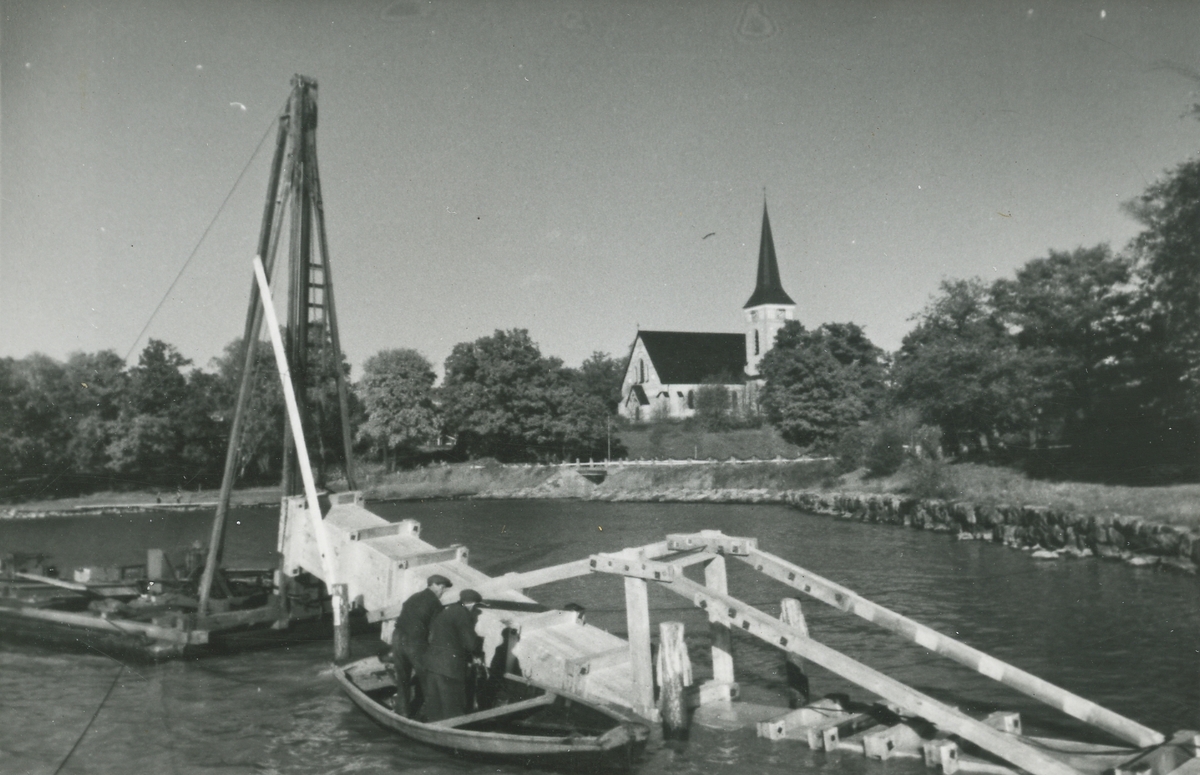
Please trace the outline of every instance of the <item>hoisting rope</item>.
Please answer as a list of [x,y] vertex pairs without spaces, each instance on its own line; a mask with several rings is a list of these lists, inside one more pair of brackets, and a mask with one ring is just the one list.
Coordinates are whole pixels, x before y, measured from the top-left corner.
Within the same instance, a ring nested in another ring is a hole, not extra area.
[[211,220],[172,282],[149,317],[145,325],[141,330],[124,357],[127,362],[175,287],[194,258],[242,180],[260,151],[278,120],[278,116],[274,116],[268,124],[259,142]]
[[74,753],[91,727],[108,700],[125,670],[125,665],[122,663],[106,692],[93,714],[70,749],[54,771],[53,775],[58,775]]

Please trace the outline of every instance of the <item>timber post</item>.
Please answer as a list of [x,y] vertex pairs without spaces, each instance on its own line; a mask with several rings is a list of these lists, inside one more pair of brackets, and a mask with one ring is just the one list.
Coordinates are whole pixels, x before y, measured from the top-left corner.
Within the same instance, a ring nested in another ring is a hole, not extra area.
[[653,718],[655,711],[647,582],[641,578],[628,576],[624,578],[632,686],[631,705],[636,713],[647,718]]
[[[729,627],[724,623],[710,616],[710,625],[713,678],[712,685],[725,688],[720,689],[724,699],[732,699],[735,679],[731,633]],[[716,556],[705,565],[705,584],[710,590],[722,594],[728,594],[727,571],[724,556]]]
[[[791,652],[786,652],[785,673],[791,707],[796,708],[810,700],[810,692],[808,679],[803,670],[803,658]],[[808,637],[809,633],[800,601],[794,598],[784,598],[781,602],[780,621]]]
[[659,626],[659,647],[657,660],[658,680],[660,691],[660,707],[664,738],[686,740],[689,732],[689,716],[685,695],[687,687],[692,684],[692,671],[685,640],[685,626],[679,622],[662,622]]
[[348,592],[346,583],[335,583],[330,586],[332,596],[334,639],[334,661],[340,663],[346,661],[350,658],[350,631],[347,600]]

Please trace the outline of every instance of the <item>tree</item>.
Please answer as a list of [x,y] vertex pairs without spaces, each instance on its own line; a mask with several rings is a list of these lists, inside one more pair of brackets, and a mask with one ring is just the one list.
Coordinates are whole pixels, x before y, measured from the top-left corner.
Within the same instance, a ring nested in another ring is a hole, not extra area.
[[580,392],[578,374],[564,367],[559,359],[544,357],[525,329],[511,329],[455,346],[445,364],[445,378],[440,394],[447,431],[457,436],[457,449],[470,457],[491,456],[501,460],[546,460],[604,456],[609,414],[600,398]]
[[[256,347],[254,375],[239,442],[236,470],[239,478],[250,476],[261,478],[279,475],[282,458],[283,429],[286,413],[282,390],[273,354],[269,347]],[[210,366],[215,372],[216,380],[214,391],[218,407],[217,411],[226,439],[231,428],[245,355],[241,337],[228,342],[221,355],[211,361]]]
[[1017,271],[1014,279],[998,279],[990,288],[991,301],[1000,322],[1015,341],[1018,355],[1012,364],[1023,369],[1024,395],[1032,410],[1022,423],[1029,429],[1031,445],[1041,436],[1078,445],[1096,439],[1096,430],[1123,424],[1138,401],[1131,369],[1139,359],[1136,353],[1137,332],[1131,262],[1113,254],[1106,244],[1067,252],[1051,251],[1046,258],[1032,259]]
[[410,451],[435,437],[438,431],[438,415],[434,400],[433,386],[436,376],[429,361],[414,349],[393,349],[379,352],[365,361],[363,376],[357,386],[357,392],[366,412],[366,421],[358,428],[358,439],[367,441],[388,457],[395,451]]
[[731,396],[724,383],[707,383],[700,386],[696,391],[694,396],[695,416],[702,428],[709,431],[719,431],[727,429],[730,425],[731,405]]
[[1194,451],[1200,430],[1200,158],[1193,158],[1175,168],[1163,179],[1152,184],[1141,196],[1126,205],[1127,209],[1145,228],[1131,243],[1139,296],[1137,353],[1141,361],[1137,375],[1148,396],[1142,407],[1141,422],[1153,426],[1154,432],[1148,442],[1186,457]]
[[621,389],[624,377],[624,364],[611,357],[608,353],[596,351],[582,363],[577,372],[580,393],[597,397],[602,402],[610,414],[616,414],[621,401]]
[[823,325],[812,331],[807,331],[797,321],[788,321],[777,334],[775,344],[763,357],[758,369],[765,380],[761,400],[768,417],[788,441],[801,446],[828,447],[845,431],[870,417],[883,398],[885,370],[884,353],[869,341],[860,327],[852,323]]

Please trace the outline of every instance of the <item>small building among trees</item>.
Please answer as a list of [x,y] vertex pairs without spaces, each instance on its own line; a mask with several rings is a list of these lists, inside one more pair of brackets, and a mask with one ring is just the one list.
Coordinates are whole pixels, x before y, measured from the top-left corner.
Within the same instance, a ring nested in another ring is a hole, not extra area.
[[777,333],[787,321],[795,319],[795,303],[782,288],[767,208],[765,201],[763,215],[755,290],[743,308],[745,328],[743,333],[719,333],[639,330],[634,341],[621,390],[620,415],[634,421],[693,417],[700,403],[719,398],[718,388],[728,396],[730,414],[743,417],[758,411],[758,394],[762,384],[758,369],[762,357],[770,349]]

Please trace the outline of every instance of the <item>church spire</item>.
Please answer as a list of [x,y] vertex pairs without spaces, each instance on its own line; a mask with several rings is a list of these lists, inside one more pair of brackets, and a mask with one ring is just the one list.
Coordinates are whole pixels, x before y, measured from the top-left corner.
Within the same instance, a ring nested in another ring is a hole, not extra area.
[[756,287],[752,295],[743,308],[747,309],[766,304],[795,305],[793,301],[782,288],[764,192],[764,204]]

